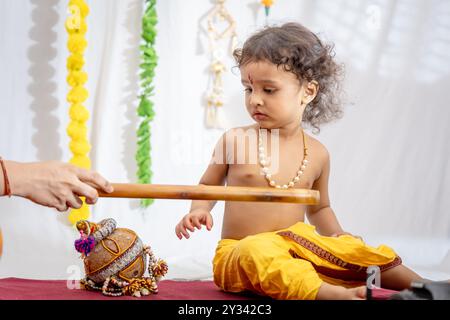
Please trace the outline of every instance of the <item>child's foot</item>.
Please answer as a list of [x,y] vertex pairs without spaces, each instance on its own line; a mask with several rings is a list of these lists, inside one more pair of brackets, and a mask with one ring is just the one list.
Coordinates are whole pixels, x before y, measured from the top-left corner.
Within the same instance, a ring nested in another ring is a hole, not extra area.
[[346,291],[344,294],[343,299],[346,300],[365,300],[366,298],[366,288],[365,286],[362,286],[358,287],[345,289]]
[[353,288],[347,288],[340,286],[333,285],[323,282],[316,297],[317,300],[362,300],[366,299],[366,287],[362,286]]

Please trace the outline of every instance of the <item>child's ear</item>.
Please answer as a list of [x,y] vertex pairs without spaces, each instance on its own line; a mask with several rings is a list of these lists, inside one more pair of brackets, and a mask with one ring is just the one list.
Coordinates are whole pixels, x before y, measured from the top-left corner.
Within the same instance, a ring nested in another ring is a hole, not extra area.
[[319,84],[317,81],[313,80],[305,84],[304,91],[304,96],[302,100],[302,101],[304,104],[308,104],[312,101],[313,101],[317,94],[319,89]]

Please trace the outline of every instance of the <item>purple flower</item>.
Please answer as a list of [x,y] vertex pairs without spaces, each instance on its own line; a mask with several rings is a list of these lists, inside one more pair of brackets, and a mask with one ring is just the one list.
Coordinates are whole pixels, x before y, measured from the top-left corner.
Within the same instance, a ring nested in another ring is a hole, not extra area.
[[75,241],[75,248],[78,252],[82,253],[87,256],[92,250],[95,246],[95,240],[93,236],[85,237],[87,236],[81,235],[83,236],[79,239]]

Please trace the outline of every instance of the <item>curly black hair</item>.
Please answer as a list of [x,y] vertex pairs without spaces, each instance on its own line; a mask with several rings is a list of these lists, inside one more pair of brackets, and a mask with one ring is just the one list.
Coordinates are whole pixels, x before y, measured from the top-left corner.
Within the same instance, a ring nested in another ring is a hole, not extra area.
[[343,113],[340,100],[341,82],[343,74],[343,66],[334,62],[334,44],[324,44],[317,35],[299,23],[290,22],[279,26],[268,26],[256,33],[246,40],[242,48],[236,49],[233,53],[238,68],[250,62],[254,62],[266,60],[296,75],[302,85],[304,80],[309,82],[313,80],[318,81],[319,89],[315,98],[305,109],[302,121],[313,126],[313,132],[320,133],[320,125],[332,121],[341,117]]

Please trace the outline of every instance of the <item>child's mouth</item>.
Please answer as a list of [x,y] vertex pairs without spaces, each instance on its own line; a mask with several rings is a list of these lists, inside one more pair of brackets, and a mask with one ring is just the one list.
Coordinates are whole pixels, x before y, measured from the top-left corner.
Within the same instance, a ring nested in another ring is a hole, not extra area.
[[258,121],[265,120],[269,117],[268,116],[262,113],[256,112],[257,113],[253,113],[253,118]]

